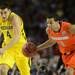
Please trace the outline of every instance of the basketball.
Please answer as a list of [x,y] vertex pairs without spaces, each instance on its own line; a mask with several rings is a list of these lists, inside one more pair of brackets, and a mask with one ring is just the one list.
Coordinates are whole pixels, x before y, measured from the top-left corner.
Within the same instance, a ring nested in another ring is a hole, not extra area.
[[29,43],[24,44],[22,50],[22,51],[24,55],[25,56],[29,57],[33,57],[37,52],[37,48],[35,44],[31,42],[27,42]]

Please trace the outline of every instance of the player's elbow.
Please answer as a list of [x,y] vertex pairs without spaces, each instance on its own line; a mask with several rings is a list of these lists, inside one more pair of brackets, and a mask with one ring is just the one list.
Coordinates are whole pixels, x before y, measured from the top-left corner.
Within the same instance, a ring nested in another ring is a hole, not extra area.
[[17,42],[20,38],[20,35],[15,35],[15,37],[14,37],[16,40]]

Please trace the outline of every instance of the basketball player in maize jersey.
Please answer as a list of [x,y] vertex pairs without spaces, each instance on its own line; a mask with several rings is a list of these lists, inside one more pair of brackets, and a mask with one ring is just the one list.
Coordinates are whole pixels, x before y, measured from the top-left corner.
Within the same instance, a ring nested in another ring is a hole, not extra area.
[[29,58],[24,56],[22,53],[22,48],[23,44],[27,43],[26,35],[25,35],[23,27],[23,22],[21,18],[13,12],[12,12],[7,4],[3,4],[1,5],[0,6],[0,10],[1,8],[0,12],[2,19],[2,23],[0,25],[0,33],[1,35],[0,36],[2,36],[2,40],[3,39],[1,43],[0,52],[0,68],[1,74],[0,75],[7,75],[8,69],[13,67],[13,66],[15,62],[19,70],[21,75],[30,75],[30,68],[28,62]]

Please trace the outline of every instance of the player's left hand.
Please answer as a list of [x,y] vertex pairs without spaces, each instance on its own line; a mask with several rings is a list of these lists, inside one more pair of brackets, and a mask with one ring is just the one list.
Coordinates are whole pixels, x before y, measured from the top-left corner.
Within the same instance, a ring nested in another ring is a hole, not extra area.
[[23,54],[28,57],[32,57],[37,53],[37,49],[36,45],[32,42],[28,42],[25,44],[24,45],[22,49]]

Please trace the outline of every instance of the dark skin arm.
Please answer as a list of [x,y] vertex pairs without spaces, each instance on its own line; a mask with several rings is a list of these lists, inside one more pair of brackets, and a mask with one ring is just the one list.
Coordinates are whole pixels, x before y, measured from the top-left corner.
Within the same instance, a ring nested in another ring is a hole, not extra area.
[[53,40],[48,39],[48,40],[41,44],[37,46],[37,50],[39,51],[53,46],[53,45],[57,43]]
[[[52,39],[48,39],[48,40],[41,44],[37,46],[37,50],[39,51],[53,46],[53,45],[57,43],[53,40]],[[53,22],[51,21],[54,21],[53,17],[51,20],[47,19],[47,21],[48,25],[47,23],[46,33],[49,34],[48,31],[49,27],[50,28],[49,24]]]

